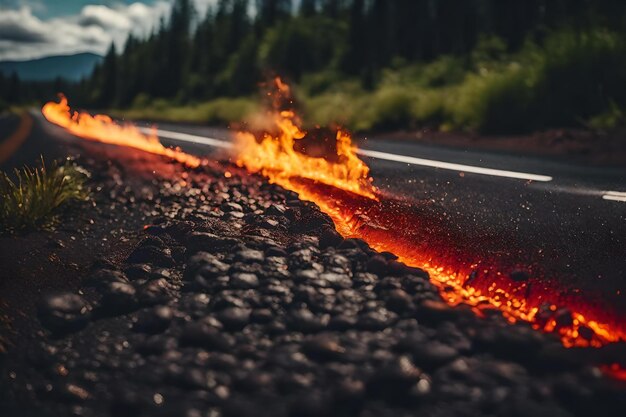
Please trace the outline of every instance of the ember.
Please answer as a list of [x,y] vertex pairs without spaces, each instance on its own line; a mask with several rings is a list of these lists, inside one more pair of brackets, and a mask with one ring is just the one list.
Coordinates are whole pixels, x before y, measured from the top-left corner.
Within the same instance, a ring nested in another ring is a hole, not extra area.
[[185,153],[178,149],[167,148],[161,144],[155,132],[148,136],[143,134],[133,124],[118,124],[107,115],[97,115],[93,116],[85,112],[72,112],[68,104],[67,98],[61,95],[59,103],[49,102],[42,108],[42,112],[48,121],[65,128],[73,134],[86,139],[116,145],[126,146],[165,156],[191,167],[196,167],[200,165],[200,159],[194,156]]

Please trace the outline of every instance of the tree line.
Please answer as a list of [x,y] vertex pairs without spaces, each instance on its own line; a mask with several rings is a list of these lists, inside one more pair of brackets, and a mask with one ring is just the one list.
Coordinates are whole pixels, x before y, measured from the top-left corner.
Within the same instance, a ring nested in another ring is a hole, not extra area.
[[[149,36],[142,38],[130,35],[120,51],[113,45],[90,77],[73,86],[65,85],[59,80],[45,88],[37,86],[36,90],[47,93],[57,86],[67,88],[83,106],[126,107],[141,99],[160,98],[175,100],[182,103],[219,97],[247,95],[257,90],[257,85],[270,71],[280,73],[297,82],[308,74],[328,72],[340,77],[358,77],[364,87],[374,85],[382,70],[391,65],[429,61],[443,55],[467,55],[484,35],[496,36],[502,39],[510,51],[516,51],[529,37],[538,43],[550,30],[560,27],[579,29],[602,26],[623,32],[626,16],[623,0],[298,0],[220,0],[201,17],[195,9],[192,0],[175,0],[169,16],[165,16]],[[16,96],[16,80],[2,78],[0,82],[13,85],[11,95]],[[36,95],[30,88],[22,86],[23,97]]]

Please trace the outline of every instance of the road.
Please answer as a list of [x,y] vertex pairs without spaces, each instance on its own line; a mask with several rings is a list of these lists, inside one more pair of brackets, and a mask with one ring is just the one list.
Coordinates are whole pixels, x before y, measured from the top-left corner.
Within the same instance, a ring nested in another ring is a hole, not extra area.
[[[619,305],[626,306],[626,244],[626,177],[626,168],[586,167],[543,158],[455,149],[392,141],[377,137],[359,140],[362,155],[370,167],[375,183],[382,191],[407,200],[428,201],[438,210],[432,212],[453,229],[471,237],[479,245],[482,240],[495,236],[501,237],[501,250],[521,247],[549,271],[554,271],[567,287],[600,290]],[[215,155],[228,151],[232,134],[228,130],[208,127],[161,124],[159,134],[165,144],[179,146],[187,152],[202,155]],[[35,159],[40,154],[62,155],[63,146],[76,140],[59,128],[50,125],[39,115],[33,112],[35,120],[33,128],[24,145],[3,165],[3,170]],[[5,132],[8,121],[1,120],[0,132]]]

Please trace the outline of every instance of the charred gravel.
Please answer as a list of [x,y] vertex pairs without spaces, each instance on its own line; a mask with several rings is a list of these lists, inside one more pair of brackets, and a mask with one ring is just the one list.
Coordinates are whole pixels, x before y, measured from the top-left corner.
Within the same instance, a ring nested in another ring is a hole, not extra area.
[[[42,327],[36,343],[1,354],[0,416],[349,416],[557,416],[621,415],[626,406],[625,385],[602,375],[594,355],[585,350],[563,348],[554,336],[539,334],[524,324],[511,325],[497,313],[480,319],[465,307],[452,308],[443,303],[425,271],[403,265],[391,253],[377,253],[359,239],[343,239],[335,230],[331,220],[313,204],[299,200],[295,194],[229,168],[232,175],[225,179],[221,165],[201,167],[187,174],[175,169],[172,177],[155,184],[158,190],[143,199],[125,189],[123,182],[100,179],[110,194],[100,198],[128,205],[134,209],[155,211],[125,259],[97,261],[76,292],[45,294],[38,307],[38,320]],[[558,324],[567,326],[572,316],[566,311],[558,313]],[[523,281],[526,276],[521,270],[514,279]]]

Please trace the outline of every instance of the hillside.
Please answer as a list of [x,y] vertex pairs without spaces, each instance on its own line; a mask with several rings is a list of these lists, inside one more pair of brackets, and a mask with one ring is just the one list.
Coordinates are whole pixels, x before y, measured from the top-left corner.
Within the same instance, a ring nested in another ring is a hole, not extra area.
[[52,80],[58,77],[61,77],[67,80],[76,81],[90,74],[96,64],[102,59],[101,56],[91,53],[80,53],[80,54],[60,56],[53,56],[37,59],[25,61],[8,61],[0,62],[0,72],[9,75],[16,71],[21,80]]

